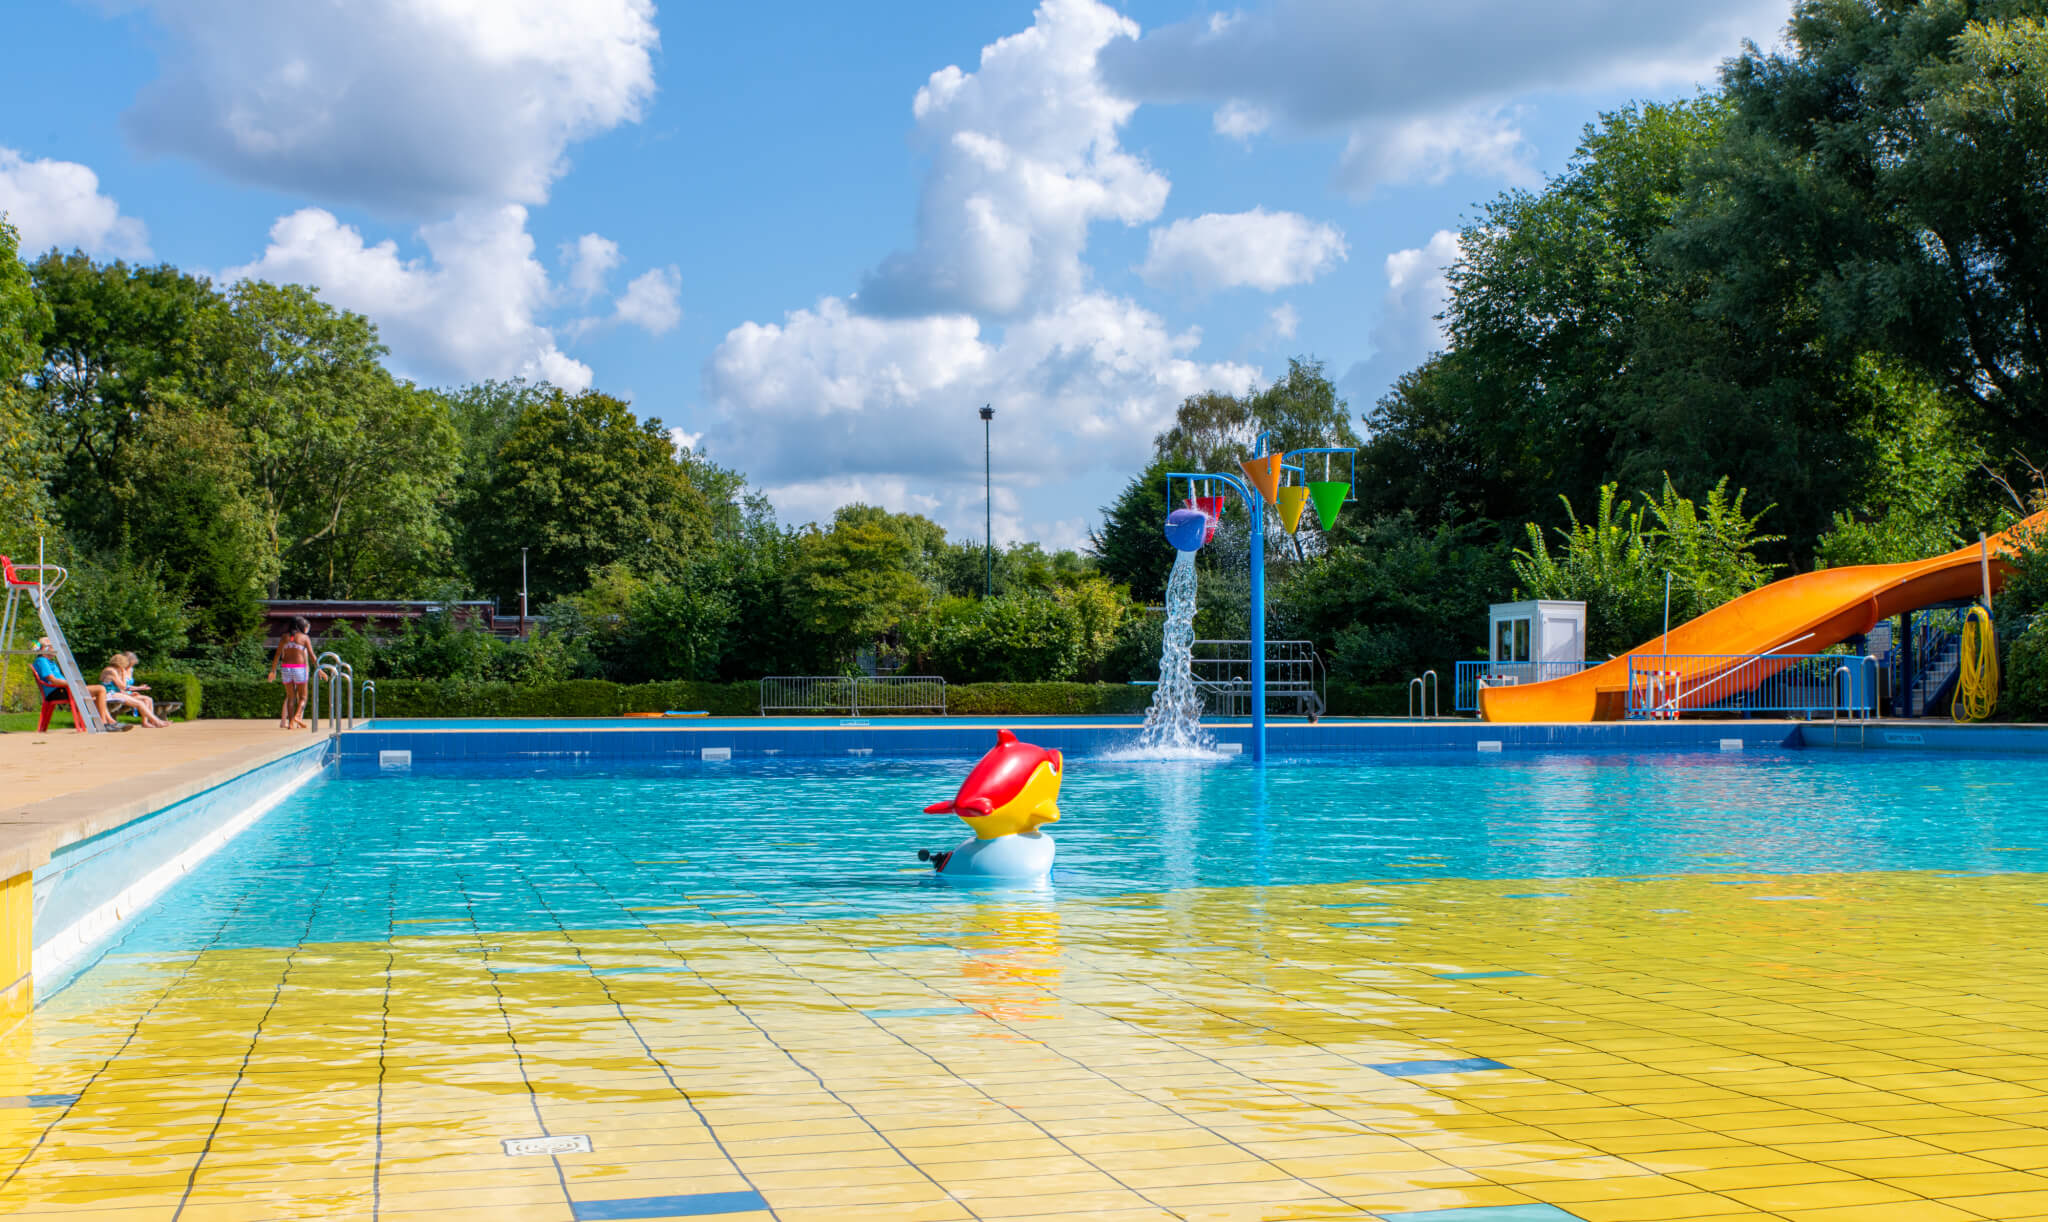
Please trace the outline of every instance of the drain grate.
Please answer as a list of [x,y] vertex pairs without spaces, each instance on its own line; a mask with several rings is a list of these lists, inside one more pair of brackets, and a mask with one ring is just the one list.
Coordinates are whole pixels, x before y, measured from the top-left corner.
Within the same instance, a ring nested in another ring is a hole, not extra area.
[[590,1137],[586,1135],[548,1136],[507,1139],[502,1140],[503,1152],[509,1157],[548,1156],[575,1153],[589,1153],[593,1149]]

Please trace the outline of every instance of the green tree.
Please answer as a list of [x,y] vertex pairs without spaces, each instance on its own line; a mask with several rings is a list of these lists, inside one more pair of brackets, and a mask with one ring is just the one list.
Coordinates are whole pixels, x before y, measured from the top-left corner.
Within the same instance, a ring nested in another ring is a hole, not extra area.
[[1089,552],[1102,574],[1111,581],[1128,587],[1135,598],[1154,603],[1162,600],[1174,560],[1174,550],[1164,541],[1163,526],[1169,509],[1166,497],[1166,474],[1176,466],[1170,458],[1156,458],[1120,492],[1114,504],[1101,508],[1102,523],[1090,531]]
[[47,493],[46,474],[50,459],[46,437],[25,383],[43,369],[40,337],[51,322],[50,311],[36,293],[29,273],[18,258],[18,232],[0,215],[0,552],[20,558],[33,553],[34,540],[54,530],[52,505]]
[[940,675],[953,682],[1067,682],[1078,676],[1088,653],[1087,629],[1076,609],[1043,594],[1015,593],[988,599],[950,599],[939,605],[910,632],[906,643],[916,656],[919,669]]
[[919,577],[915,568],[930,522],[915,515],[894,514],[876,507],[857,504],[839,508],[828,531],[811,526],[799,535],[797,555],[785,582],[786,605],[813,644],[815,666],[833,668],[846,666],[854,649],[880,641],[931,600],[932,590]]
[[517,596],[522,548],[528,549],[528,585],[536,602],[549,600],[578,591],[594,571],[617,562],[646,577],[672,577],[682,572],[688,557],[737,516],[729,500],[737,482],[730,474],[677,449],[659,419],[638,420],[624,401],[595,391],[572,395],[549,387],[541,401],[527,403],[497,448],[494,472],[481,493],[484,518],[472,524],[463,549],[480,589],[498,599]]
[[218,353],[211,345],[226,306],[205,280],[165,266],[132,268],[119,261],[100,266],[78,251],[65,255],[52,250],[30,268],[37,292],[49,311],[41,342],[44,358],[31,379],[46,414],[46,433],[55,450],[54,493],[68,529],[83,548],[112,549],[121,546],[127,523],[121,512],[134,501],[108,495],[138,480],[127,450],[155,414],[176,407],[182,396],[213,377]]
[[108,493],[121,501],[125,548],[155,568],[165,587],[189,609],[189,627],[195,643],[216,646],[230,644],[258,628],[261,620],[260,597],[277,572],[263,520],[251,493],[251,478],[239,434],[223,413],[189,406],[154,413],[142,424],[128,450],[133,477]]
[[1784,51],[1749,50],[1723,72],[1734,134],[1724,155],[1715,159],[1686,241],[1696,262],[1715,269],[1722,282],[1715,305],[1727,317],[1796,302],[1808,324],[1789,340],[1859,352],[1870,347],[1915,363],[1960,401],[1970,403],[2024,447],[2048,444],[2048,345],[2048,176],[2041,172],[2048,131],[2048,7],[2036,0],[1809,0],[1796,6]]
[[438,507],[454,476],[457,440],[444,403],[435,396],[395,381],[378,362],[385,351],[367,318],[327,306],[307,287],[244,280],[232,289],[228,363],[217,389],[241,435],[251,492],[280,575],[273,585],[273,598],[286,589],[300,595],[391,594],[387,576],[396,571],[414,585],[447,549],[447,538]]
[[1616,483],[1601,486],[1593,516],[1582,521],[1566,499],[1563,508],[1570,525],[1559,530],[1563,548],[1553,554],[1541,525],[1527,523],[1528,549],[1515,551],[1512,563],[1520,598],[1572,600],[1586,602],[1588,655],[1617,655],[1661,633],[1666,575],[1670,574],[1670,622],[1679,625],[1769,581],[1772,569],[1755,556],[1756,549],[1779,540],[1756,530],[1763,511],[1751,516],[1744,511],[1745,491],[1729,496],[1725,476],[1699,504],[1679,495],[1668,478],[1660,495],[1637,507],[1619,495]]
[[1323,362],[1310,358],[1292,358],[1287,373],[1263,390],[1238,397],[1211,390],[1188,398],[1178,407],[1174,423],[1154,439],[1154,457],[1180,462],[1183,471],[1236,473],[1239,461],[1251,455],[1258,433],[1271,430],[1275,447],[1282,450],[1324,446],[1357,446],[1358,439],[1349,418],[1347,407],[1325,374]]

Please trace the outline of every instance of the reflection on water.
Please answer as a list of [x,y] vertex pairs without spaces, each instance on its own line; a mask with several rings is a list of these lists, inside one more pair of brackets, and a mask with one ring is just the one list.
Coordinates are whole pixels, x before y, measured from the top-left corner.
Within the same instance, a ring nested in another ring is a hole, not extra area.
[[[932,793],[951,790],[972,761],[768,761],[610,768],[572,763],[449,765],[395,777],[364,771],[310,785],[201,867],[121,935],[120,953],[505,930],[620,928],[658,921],[771,922],[908,911],[998,898],[936,881],[914,851],[954,839],[958,821],[921,813]],[[2038,869],[2025,851],[2048,841],[2048,806],[2034,797],[2048,781],[2048,761],[1754,752],[1738,756],[1536,756],[1392,755],[1272,766],[1071,761],[1063,793],[1058,864],[1041,906],[1066,897],[1375,879],[1596,877],[1678,872]]]

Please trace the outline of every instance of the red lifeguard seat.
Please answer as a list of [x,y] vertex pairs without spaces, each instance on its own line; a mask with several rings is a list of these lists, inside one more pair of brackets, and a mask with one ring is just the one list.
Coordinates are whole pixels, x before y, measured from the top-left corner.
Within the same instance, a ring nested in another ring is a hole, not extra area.
[[41,709],[37,732],[46,732],[54,712],[60,707],[72,713],[75,728],[83,733],[84,727],[73,705],[69,685],[62,683],[52,685],[45,683],[41,676],[37,675],[36,680],[42,696]]

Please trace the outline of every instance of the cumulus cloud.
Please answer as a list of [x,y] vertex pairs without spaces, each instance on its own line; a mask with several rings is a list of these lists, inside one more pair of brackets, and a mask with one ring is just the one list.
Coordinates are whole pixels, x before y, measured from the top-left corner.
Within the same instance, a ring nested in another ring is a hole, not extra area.
[[719,452],[747,454],[748,467],[771,485],[922,472],[928,486],[979,478],[981,436],[976,408],[992,402],[1004,427],[1033,440],[1004,446],[1007,473],[1032,482],[1070,473],[1078,463],[1122,467],[1142,459],[1146,445],[1184,397],[1209,388],[1241,393],[1257,381],[1259,371],[1246,365],[1197,361],[1198,331],[1171,332],[1160,317],[1125,299],[1086,293],[1030,318],[1013,321],[994,339],[967,314],[882,318],[855,312],[842,300],[827,297],[813,309],[792,311],[780,324],[747,323],[731,331],[708,363],[705,380]]
[[421,227],[417,236],[428,252],[424,258],[402,258],[394,240],[367,244],[360,232],[321,208],[306,208],[279,219],[271,228],[269,245],[256,261],[223,273],[227,279],[255,278],[314,286],[328,303],[364,314],[378,325],[397,368],[412,376],[435,380],[522,377],[544,379],[571,391],[587,389],[593,381],[591,368],[562,354],[551,332],[535,320],[552,295],[547,273],[534,256],[534,242],[525,229],[526,209],[515,204],[461,211],[453,219]]
[[572,242],[564,242],[560,248],[560,257],[565,269],[565,278],[568,290],[577,301],[588,302],[604,291],[607,275],[622,262],[620,250],[616,242],[595,233],[587,233]]
[[49,159],[30,160],[16,150],[0,147],[0,213],[18,230],[21,252],[30,258],[53,247],[81,249],[101,258],[148,259],[151,253],[144,222],[121,214],[117,201],[99,192],[99,181],[93,169],[79,163]]
[[[1674,86],[1708,78],[1718,60],[1736,52],[1743,37],[1771,43],[1788,18],[1791,0],[1732,0],[1716,5],[1643,3],[1639,0],[1563,0],[1537,5],[1481,0],[1442,0],[1427,5],[1361,4],[1354,0],[1269,0],[1255,11],[1192,18],[1104,47],[1100,63],[1112,89],[1142,101],[1215,105],[1217,131],[1244,139],[1269,127],[1347,136],[1339,181],[1361,194],[1386,181],[1432,181],[1454,172],[1499,170],[1508,127],[1490,116],[1511,99],[1537,93]],[[1388,157],[1376,145],[1390,137],[1402,147]]]
[[1308,282],[1348,255],[1345,238],[1339,229],[1292,212],[1267,212],[1262,208],[1235,214],[1210,213],[1151,230],[1147,258],[1138,270],[1145,280],[1153,285],[1184,284],[1199,294],[1241,285],[1269,292]]
[[188,157],[242,181],[415,217],[436,216],[479,203],[540,203],[564,167],[569,143],[639,118],[654,89],[653,53],[658,44],[653,0],[432,0],[139,0],[165,34],[164,75],[143,89],[125,122],[145,150]]
[[1079,293],[1086,282],[1081,256],[1092,223],[1106,219],[1136,225],[1156,218],[1168,195],[1168,180],[1118,145],[1118,133],[1135,104],[1103,87],[1095,65],[1105,46],[1137,38],[1138,25],[1097,0],[1044,0],[1031,28],[987,46],[974,73],[951,66],[934,73],[916,96],[913,110],[919,142],[931,151],[932,167],[922,190],[914,248],[887,259],[864,284],[857,300],[865,311],[902,315],[956,311],[1011,317]]
[[1282,303],[1269,311],[1269,331],[1274,340],[1292,340],[1297,333],[1300,320],[1299,311],[1290,303]]
[[632,280],[615,304],[615,316],[619,321],[642,328],[652,335],[659,335],[673,328],[681,321],[680,290],[681,279],[679,269],[672,265],[664,268],[651,269]]
[[1447,346],[1447,334],[1439,317],[1450,300],[1449,270],[1461,255],[1459,235],[1452,230],[1440,230],[1422,247],[1401,250],[1387,256],[1384,266],[1386,284],[1380,316],[1370,333],[1373,355],[1355,364],[1344,376],[1340,389],[1356,401],[1375,402],[1401,376]]
[[1512,117],[1502,111],[1484,109],[1462,113],[1448,113],[1394,121],[1364,120],[1352,126],[1339,162],[1338,179],[1355,194],[1366,195],[1381,186],[1421,183],[1438,184],[1459,173],[1504,180],[1519,185],[1536,185],[1541,177],[1529,159],[1531,153]]
[[1158,216],[1170,187],[1164,177],[1117,146],[1131,104],[1102,88],[1094,64],[1102,46],[1136,37],[1137,26],[1098,0],[1044,0],[1030,28],[987,46],[973,74],[952,67],[932,75],[913,107],[919,135],[933,151],[913,248],[885,261],[854,296],[828,296],[775,322],[748,322],[732,328],[704,366],[704,428],[716,453],[742,456],[785,518],[825,519],[838,505],[857,500],[927,514],[954,531],[978,538],[983,516],[981,405],[995,407],[996,538],[1078,545],[1086,529],[1082,518],[1027,513],[1033,491],[1119,481],[1145,460],[1152,439],[1185,397],[1211,388],[1238,394],[1260,381],[1256,367],[1201,358],[1199,329],[1175,330],[1150,309],[1092,286],[1084,257],[1092,223],[1142,224]]

